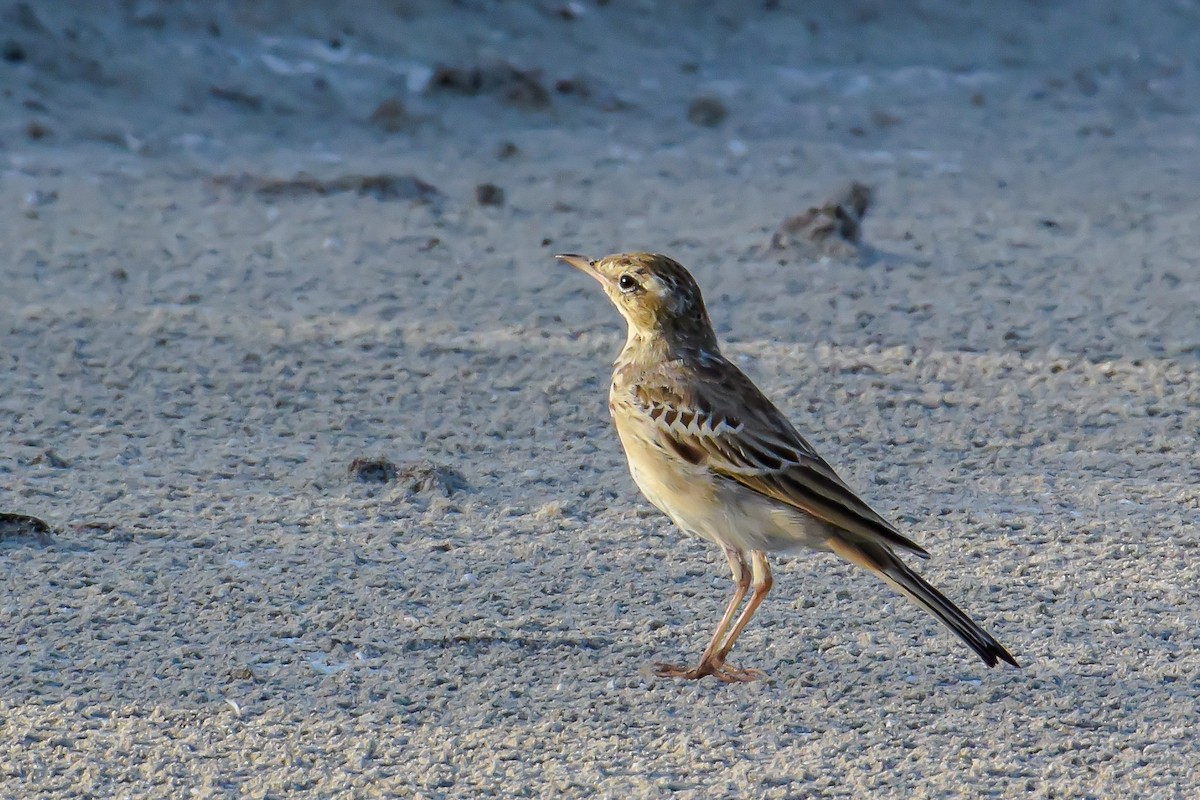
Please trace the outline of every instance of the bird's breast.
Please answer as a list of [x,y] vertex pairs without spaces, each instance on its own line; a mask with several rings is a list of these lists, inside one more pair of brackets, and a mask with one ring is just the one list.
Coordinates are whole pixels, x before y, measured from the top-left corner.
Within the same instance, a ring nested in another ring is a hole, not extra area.
[[640,412],[630,409],[618,400],[609,400],[615,426],[626,456],[631,475],[644,496],[653,504],[688,532],[699,535],[708,535],[698,517],[706,517],[708,508],[715,500],[713,474],[705,468],[688,462],[663,445],[653,423],[645,418]]

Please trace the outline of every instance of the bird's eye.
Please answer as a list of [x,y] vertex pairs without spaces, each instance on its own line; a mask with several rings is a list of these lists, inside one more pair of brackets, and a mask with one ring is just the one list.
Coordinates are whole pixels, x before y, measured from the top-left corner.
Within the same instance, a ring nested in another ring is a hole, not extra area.
[[640,287],[636,279],[631,274],[625,274],[619,277],[618,284],[619,288],[624,292],[630,292],[634,291]]

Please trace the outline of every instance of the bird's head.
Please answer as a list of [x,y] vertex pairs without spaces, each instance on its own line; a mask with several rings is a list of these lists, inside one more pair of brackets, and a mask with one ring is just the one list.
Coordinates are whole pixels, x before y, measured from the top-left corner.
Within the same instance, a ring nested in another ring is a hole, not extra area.
[[686,344],[715,349],[715,338],[699,287],[689,272],[675,260],[661,254],[637,252],[611,255],[595,260],[572,254],[557,255],[558,259],[579,269],[599,282],[610,299],[628,323],[630,339],[652,339],[664,336],[670,344]]

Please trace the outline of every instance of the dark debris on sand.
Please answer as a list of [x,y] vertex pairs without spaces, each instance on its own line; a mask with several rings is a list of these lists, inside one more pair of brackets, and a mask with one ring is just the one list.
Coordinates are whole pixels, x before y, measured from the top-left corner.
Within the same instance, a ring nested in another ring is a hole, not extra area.
[[31,538],[40,544],[45,545],[52,541],[51,528],[45,521],[30,515],[8,512],[0,512],[0,541],[8,539]]
[[475,191],[476,202],[482,206],[503,206],[505,202],[505,194],[503,189],[495,184],[491,183],[484,183],[476,186]]
[[715,96],[707,95],[694,99],[689,105],[687,112],[687,119],[693,124],[704,127],[718,127],[728,115],[728,110],[722,101]]
[[467,490],[469,485],[463,475],[451,467],[427,461],[419,461],[401,465],[398,470],[398,479],[403,483],[407,483],[410,493],[438,493],[448,497],[458,492]]
[[380,174],[369,175],[353,174],[327,179],[321,179],[303,172],[290,179],[251,175],[247,173],[229,176],[216,176],[211,179],[212,185],[271,198],[294,198],[310,195],[322,196],[350,192],[384,201],[406,200],[420,202],[430,202],[440,197],[440,193],[435,186],[415,176],[410,175]]
[[360,481],[370,483],[385,483],[395,480],[398,474],[396,466],[389,460],[382,458],[355,458],[349,466],[350,475]]
[[797,248],[815,250],[817,254],[843,257],[857,255],[862,242],[862,223],[872,199],[872,190],[866,185],[856,181],[822,205],[811,207],[800,214],[785,219],[772,235],[767,249],[774,251]]
[[355,458],[349,466],[350,475],[360,481],[371,483],[386,483],[397,481],[406,486],[409,494],[427,494],[434,493],[449,497],[458,492],[469,489],[469,485],[463,475],[451,467],[424,460],[409,462],[398,465],[385,458]]
[[521,69],[506,61],[491,61],[481,64],[466,66],[437,65],[429,83],[429,92],[446,92],[470,96],[486,94],[497,94],[502,101],[519,108],[537,110],[548,108],[551,103],[551,95],[542,82],[537,72]]

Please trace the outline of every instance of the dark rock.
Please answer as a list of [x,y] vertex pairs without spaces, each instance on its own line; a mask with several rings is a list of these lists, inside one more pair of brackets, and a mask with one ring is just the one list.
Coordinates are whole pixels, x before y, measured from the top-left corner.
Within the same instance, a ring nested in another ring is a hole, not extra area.
[[488,206],[502,206],[505,202],[505,195],[503,189],[496,185],[491,183],[484,183],[476,186],[475,191],[476,200],[479,205]]
[[6,40],[0,47],[0,57],[6,62],[15,64],[24,62],[27,58],[27,53],[24,47],[18,42],[14,40]]
[[701,96],[692,101],[688,108],[687,115],[688,120],[694,124],[705,127],[715,127],[721,124],[729,113],[721,100],[713,96]]
[[42,544],[48,544],[51,540],[51,528],[45,521],[29,515],[9,512],[0,512],[0,540],[30,537]]
[[350,463],[349,473],[359,481],[371,483],[386,483],[396,479],[398,473],[395,465],[387,459],[379,458],[370,459],[366,458],[356,458]]

